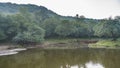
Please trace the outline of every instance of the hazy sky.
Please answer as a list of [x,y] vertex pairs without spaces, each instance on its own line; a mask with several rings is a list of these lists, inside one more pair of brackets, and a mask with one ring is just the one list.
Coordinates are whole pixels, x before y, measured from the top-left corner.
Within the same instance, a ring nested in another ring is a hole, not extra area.
[[76,14],[83,15],[86,17],[90,18],[94,18],[98,19],[105,18],[112,16],[112,17],[118,15],[120,15],[120,0],[0,0],[0,2],[8,2],[17,3],[22,4],[20,3],[25,4],[29,3],[32,4],[41,5],[46,7],[51,10],[61,15],[70,16],[75,16]]

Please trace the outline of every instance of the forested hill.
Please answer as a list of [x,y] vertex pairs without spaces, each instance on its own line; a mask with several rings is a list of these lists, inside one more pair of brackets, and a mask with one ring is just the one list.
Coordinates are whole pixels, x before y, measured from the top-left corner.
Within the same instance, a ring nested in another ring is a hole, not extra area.
[[3,13],[7,14],[5,13],[10,14],[11,14],[19,12],[20,8],[24,7],[28,9],[28,11],[33,13],[34,12],[38,12],[38,11],[42,12],[42,13],[50,16],[51,15],[55,16],[58,15],[54,12],[50,10],[43,6],[39,6],[31,4],[22,4],[8,3],[0,3],[0,12]]
[[[20,8],[24,7],[27,8],[29,12],[34,13],[39,11],[39,13],[40,11],[42,15],[49,17],[57,17],[55,16],[62,18],[60,19],[65,19],[70,20],[77,19],[75,17],[69,16],[62,16],[58,14],[57,14],[51,10],[50,10],[43,6],[39,6],[31,4],[23,4],[9,3],[0,3],[0,13],[7,14],[13,14],[19,12]],[[90,19],[86,18],[86,20],[92,20],[94,19]],[[76,12],[76,14],[77,14],[77,13]],[[76,16],[76,15],[75,14],[75,16]],[[97,20],[96,19],[96,21],[97,21]]]
[[94,37],[99,37],[116,38],[120,37],[120,16],[116,16],[116,18],[114,19],[111,18],[98,20],[97,19],[93,19],[85,18],[84,16],[80,16],[77,14],[76,13],[75,17],[67,16],[63,16],[59,15],[52,11],[42,6],[40,6],[29,4],[20,4],[4,3],[0,3],[0,42],[7,41],[12,41],[16,43],[28,43],[32,42],[37,43],[41,42],[46,38],[60,37],[62,38],[69,37],[78,38],[85,37],[89,38]]
[[46,11],[44,12],[52,14],[56,15],[56,13],[52,12],[52,11],[47,9],[47,8],[43,6],[39,6],[31,4],[22,4],[8,3],[0,3],[0,12],[9,13],[16,13],[20,11],[18,10],[22,7],[26,7],[30,12],[41,11]]

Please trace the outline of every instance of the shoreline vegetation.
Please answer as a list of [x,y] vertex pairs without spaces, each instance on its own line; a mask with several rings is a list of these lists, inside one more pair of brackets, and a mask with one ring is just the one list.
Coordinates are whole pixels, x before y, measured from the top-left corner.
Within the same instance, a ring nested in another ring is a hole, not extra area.
[[11,55],[19,53],[20,51],[24,51],[24,50],[36,48],[43,49],[74,49],[89,48],[104,49],[120,49],[120,40],[112,41],[111,39],[107,40],[109,39],[105,40],[107,39],[101,39],[95,38],[89,39],[85,38],[87,39],[83,38],[85,39],[80,39],[76,38],[78,39],[72,38],[66,38],[62,39],[45,39],[47,40],[42,43],[43,44],[31,45],[26,45],[22,46],[24,45],[19,45],[11,43],[6,44],[4,43],[0,44],[0,56]]

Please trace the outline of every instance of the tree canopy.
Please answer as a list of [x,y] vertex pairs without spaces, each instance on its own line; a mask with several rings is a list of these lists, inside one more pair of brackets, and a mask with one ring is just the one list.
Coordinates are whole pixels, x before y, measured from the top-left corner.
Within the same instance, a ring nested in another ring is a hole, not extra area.
[[101,37],[107,37],[116,38],[120,36],[120,23],[116,20],[110,20],[106,21],[99,23],[93,28],[95,32],[95,35]]

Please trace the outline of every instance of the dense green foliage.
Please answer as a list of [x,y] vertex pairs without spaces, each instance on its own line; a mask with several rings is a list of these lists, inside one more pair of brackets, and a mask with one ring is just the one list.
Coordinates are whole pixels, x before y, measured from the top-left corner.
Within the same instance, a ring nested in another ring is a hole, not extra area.
[[95,35],[102,37],[107,37],[116,38],[120,36],[120,22],[117,20],[107,20],[99,23],[93,28],[95,32]]
[[59,35],[62,36],[68,36],[73,33],[75,32],[76,28],[74,25],[74,22],[70,22],[67,20],[63,20],[56,28],[55,32]]
[[[76,38],[87,37],[91,38],[92,37],[101,37],[112,38],[116,38],[120,37],[120,16],[116,16],[115,19],[100,19],[102,20],[90,19],[83,17],[85,16],[81,16],[77,15],[76,17],[67,17],[58,15],[50,10],[49,10],[46,8],[41,6],[31,5],[20,5],[8,3],[0,3],[1,6],[0,7],[1,14],[0,15],[0,41],[12,41],[16,43],[20,43],[24,44],[31,43],[39,43],[43,41],[45,39],[43,38],[58,37],[72,37]],[[3,9],[3,4],[4,6],[5,9]]]
[[46,33],[45,31],[45,36],[48,37],[52,37],[56,36],[55,30],[57,26],[60,22],[60,20],[59,19],[52,17],[54,18],[49,18],[43,21],[42,26],[40,23],[40,25],[44,30],[45,28]]

